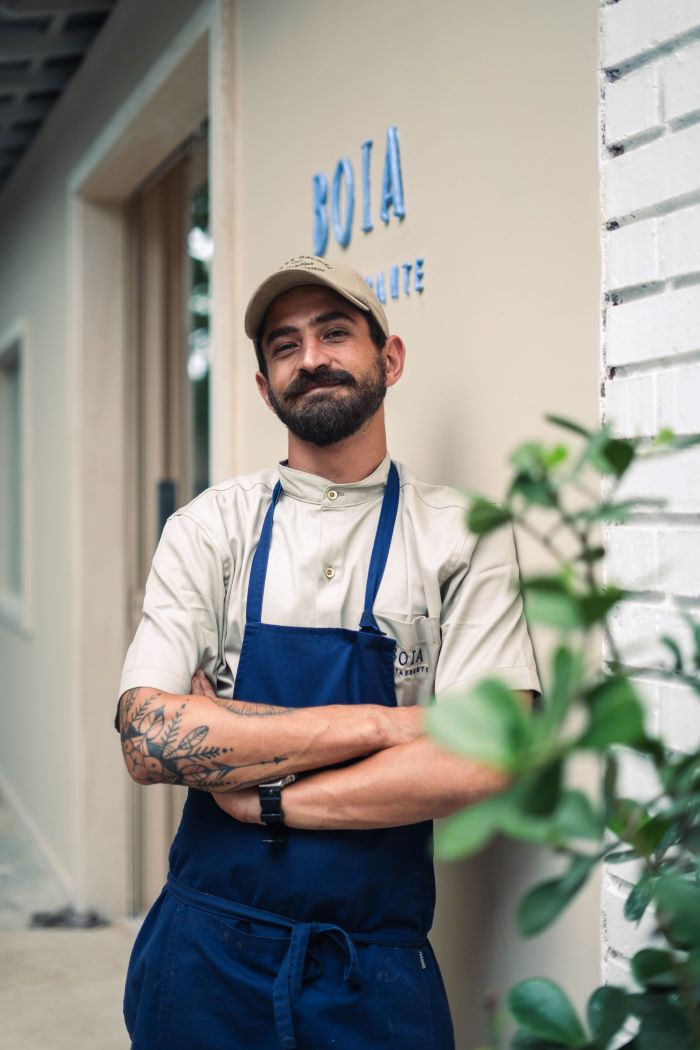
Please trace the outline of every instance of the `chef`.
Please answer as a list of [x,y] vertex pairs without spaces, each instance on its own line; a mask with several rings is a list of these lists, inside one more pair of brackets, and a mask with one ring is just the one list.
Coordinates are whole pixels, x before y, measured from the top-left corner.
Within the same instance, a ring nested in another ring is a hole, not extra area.
[[168,880],[142,925],[130,959],[123,1007],[134,1050],[422,1050],[454,1047],[451,1019],[440,971],[428,939],[435,899],[431,843],[432,821],[503,789],[508,779],[502,771],[447,753],[424,735],[424,707],[435,696],[441,703],[487,674],[497,674],[528,704],[541,688],[518,586],[518,564],[511,524],[478,538],[465,527],[466,498],[448,486],[425,484],[387,453],[384,398],[403,373],[405,350],[374,293],[357,271],[310,255],[290,260],[259,284],[247,306],[244,329],[255,345],[258,392],[288,431],[288,457],[281,464],[213,486],[174,514],[165,526],[147,583],[142,619],[125,660],[117,719],[126,766],[137,783],[182,783],[190,789],[170,855]]

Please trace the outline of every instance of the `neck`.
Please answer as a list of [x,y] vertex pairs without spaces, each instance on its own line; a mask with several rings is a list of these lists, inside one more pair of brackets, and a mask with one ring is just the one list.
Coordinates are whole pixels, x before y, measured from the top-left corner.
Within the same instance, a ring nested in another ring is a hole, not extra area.
[[344,440],[325,447],[319,447],[301,440],[290,432],[288,436],[288,465],[292,468],[314,474],[337,483],[348,483],[362,480],[370,475],[380,465],[387,453],[383,404],[372,418],[354,434]]

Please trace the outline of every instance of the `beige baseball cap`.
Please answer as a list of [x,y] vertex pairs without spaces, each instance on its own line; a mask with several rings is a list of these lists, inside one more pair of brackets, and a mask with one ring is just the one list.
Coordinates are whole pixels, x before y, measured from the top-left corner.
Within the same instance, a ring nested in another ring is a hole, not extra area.
[[319,257],[302,255],[290,259],[260,284],[251,297],[246,308],[244,324],[248,338],[255,339],[268,309],[275,298],[291,288],[308,284],[324,285],[331,288],[361,310],[372,314],[387,337],[390,333],[386,314],[376,295],[358,271],[341,263],[332,263]]

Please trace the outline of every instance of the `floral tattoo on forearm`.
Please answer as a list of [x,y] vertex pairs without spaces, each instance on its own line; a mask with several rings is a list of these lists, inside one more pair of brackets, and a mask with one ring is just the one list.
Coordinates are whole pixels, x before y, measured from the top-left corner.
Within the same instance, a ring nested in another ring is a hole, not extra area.
[[[141,783],[165,783],[185,785],[209,791],[244,787],[259,783],[259,778],[245,780],[240,771],[250,767],[276,766],[288,760],[288,756],[278,756],[242,764],[231,762],[234,747],[207,746],[206,740],[211,728],[203,723],[183,734],[182,721],[187,705],[186,698],[173,716],[166,717],[165,705],[158,702],[163,693],[159,691],[138,700],[138,688],[126,692],[120,706],[120,732],[124,756],[131,775]],[[216,698],[217,704],[235,715],[270,714],[287,711],[283,708],[265,709],[265,705],[241,704]]]

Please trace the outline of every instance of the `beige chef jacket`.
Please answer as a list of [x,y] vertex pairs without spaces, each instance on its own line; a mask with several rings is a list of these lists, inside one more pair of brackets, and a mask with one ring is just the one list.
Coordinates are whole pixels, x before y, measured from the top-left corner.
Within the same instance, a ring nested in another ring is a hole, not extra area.
[[[220,695],[231,696],[244,634],[246,597],[251,562],[277,478],[284,489],[276,506],[262,614],[263,622],[293,626],[359,628],[370,557],[390,463],[389,455],[371,475],[359,482],[338,484],[285,465],[234,478],[206,490],[168,519],[157,548],[146,587],[142,618],[126,657],[119,691],[144,685],[175,693],[189,693],[192,674],[201,666]],[[380,629],[397,642],[394,667],[397,700],[402,706],[423,702],[493,673],[514,689],[541,690],[533,649],[517,587],[519,570],[512,526],[507,524],[480,538],[469,532],[465,521],[466,497],[452,488],[423,483],[399,463],[400,502],[388,560],[373,610]]]

